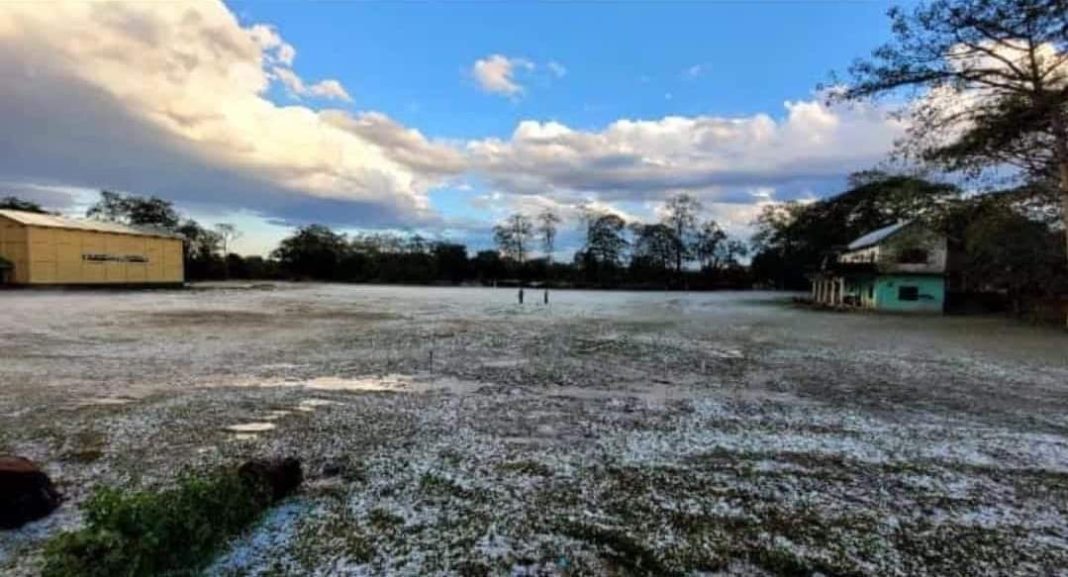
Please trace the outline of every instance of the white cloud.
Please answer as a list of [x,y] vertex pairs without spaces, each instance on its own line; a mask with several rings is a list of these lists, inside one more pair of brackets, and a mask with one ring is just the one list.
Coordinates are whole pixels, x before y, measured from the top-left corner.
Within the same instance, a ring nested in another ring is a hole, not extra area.
[[530,61],[523,58],[512,58],[499,54],[494,54],[482,59],[477,60],[472,67],[472,75],[484,91],[509,96],[517,96],[523,92],[523,87],[515,81],[516,72],[521,69],[534,70],[534,64]]
[[708,67],[703,64],[696,64],[691,66],[684,70],[683,75],[689,78],[697,78],[707,73]]
[[[242,26],[222,2],[180,3],[70,3],[0,3],[0,125],[0,179],[125,189],[188,201],[246,206],[276,216],[403,220],[432,218],[426,195],[457,163],[424,171],[428,167],[401,159],[389,130],[355,131],[340,125],[345,112],[322,113],[304,106],[278,106],[264,96],[275,78],[295,94],[349,100],[346,90],[334,79],[306,86],[290,66],[297,52],[269,25]],[[381,114],[363,118],[412,136]],[[432,151],[449,148],[423,140],[422,147]]]
[[[497,190],[569,200],[589,198],[608,203],[660,201],[682,191],[694,192],[707,203],[750,205],[768,201],[778,185],[839,178],[855,170],[869,167],[882,159],[903,127],[878,108],[863,106],[831,108],[817,99],[784,103],[785,117],[778,121],[765,114],[731,118],[710,116],[670,116],[653,120],[619,120],[598,131],[577,130],[558,122],[521,121],[509,139],[485,139],[467,144],[471,163]],[[728,216],[734,220],[747,216],[736,212]]]
[[312,95],[328,99],[334,99],[348,102],[352,102],[352,98],[338,81],[333,79],[326,79],[312,85],[308,89],[308,93]]
[[282,67],[274,67],[272,71],[274,76],[285,86],[290,95],[298,99],[303,96],[312,96],[343,101],[352,103],[352,98],[338,81],[331,79],[324,80],[312,85],[306,85],[302,78],[290,69]]
[[546,64],[547,69],[556,77],[560,78],[564,77],[567,73],[567,69],[563,65],[556,61],[551,61]]
[[[242,26],[223,3],[0,3],[0,180],[28,186],[110,188],[163,196],[182,203],[251,210],[272,219],[370,226],[433,225],[443,220],[430,206],[429,191],[470,178],[499,195],[482,201],[501,208],[554,206],[571,215],[582,202],[632,218],[652,216],[655,204],[680,191],[696,192],[714,213],[738,223],[776,190],[816,179],[841,176],[879,161],[903,128],[876,107],[828,108],[816,98],[785,103],[781,119],[763,113],[740,117],[690,116],[617,120],[600,129],[582,130],[554,121],[526,120],[517,124],[511,136],[458,143],[437,140],[376,111],[318,110],[302,101],[284,107],[266,98],[273,82],[300,97],[352,100],[341,84],[331,79],[307,85],[294,67],[297,50],[269,25]],[[565,71],[497,54],[476,62],[473,71],[483,89],[515,97],[523,92],[514,72],[536,70],[559,76]]]

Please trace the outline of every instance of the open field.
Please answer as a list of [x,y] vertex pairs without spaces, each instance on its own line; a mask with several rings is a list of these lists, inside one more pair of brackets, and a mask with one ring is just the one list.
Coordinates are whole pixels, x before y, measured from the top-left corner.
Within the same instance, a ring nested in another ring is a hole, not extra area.
[[549,308],[533,290],[520,308],[512,290],[297,285],[156,292],[6,292],[0,299],[0,449],[40,461],[71,499],[54,516],[15,532],[0,533],[0,574],[34,575],[46,536],[80,522],[77,505],[97,483],[139,488],[165,486],[182,470],[235,462],[257,455],[295,454],[303,459],[310,479],[301,495],[272,512],[257,529],[236,542],[208,571],[209,575],[534,574],[857,575],[1068,575],[1068,335],[992,319],[906,317],[820,313],[790,308],[774,295],[755,293],[698,294],[555,292]]

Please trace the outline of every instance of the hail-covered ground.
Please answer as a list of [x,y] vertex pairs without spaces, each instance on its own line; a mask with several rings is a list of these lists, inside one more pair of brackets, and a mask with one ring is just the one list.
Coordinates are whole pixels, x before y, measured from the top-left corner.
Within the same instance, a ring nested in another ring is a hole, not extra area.
[[930,318],[815,312],[793,308],[776,295],[756,293],[646,293],[554,291],[547,307],[532,289],[519,307],[514,290],[301,285],[269,285],[152,292],[6,292],[0,296],[0,452],[27,456],[42,464],[69,499],[55,515],[14,532],[0,532],[0,574],[35,575],[48,536],[81,523],[77,506],[100,484],[139,489],[166,487],[183,472],[237,463],[252,457],[294,455],[303,460],[308,480],[301,493],[270,512],[256,527],[226,546],[208,575],[645,575],[1068,575],[1068,334],[989,318]]

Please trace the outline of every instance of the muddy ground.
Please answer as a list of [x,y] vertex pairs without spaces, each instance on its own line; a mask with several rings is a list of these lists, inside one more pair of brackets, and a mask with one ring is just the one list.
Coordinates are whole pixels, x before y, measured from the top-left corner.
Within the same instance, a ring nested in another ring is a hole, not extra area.
[[989,318],[928,318],[816,312],[791,308],[779,295],[748,293],[691,294],[555,292],[548,308],[534,291],[520,308],[512,290],[299,285],[227,286],[157,292],[4,292],[0,298],[0,448],[43,463],[70,499],[54,516],[15,532],[0,533],[0,574],[35,575],[43,542],[53,533],[80,524],[78,504],[100,483],[133,488],[167,486],[181,471],[237,462],[253,456],[292,454],[302,457],[310,478],[302,494],[272,512],[259,526],[228,546],[208,575],[617,575],[640,574],[764,575],[1068,575],[1068,334]]

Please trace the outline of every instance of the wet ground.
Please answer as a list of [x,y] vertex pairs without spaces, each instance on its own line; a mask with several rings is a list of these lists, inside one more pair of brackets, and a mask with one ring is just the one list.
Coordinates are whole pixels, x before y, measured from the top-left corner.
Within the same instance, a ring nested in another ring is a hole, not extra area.
[[310,478],[304,491],[239,540],[207,571],[210,575],[536,574],[869,575],[1068,575],[1068,334],[989,318],[929,318],[817,312],[791,308],[780,295],[753,293],[698,294],[554,292],[549,307],[532,291],[521,308],[511,290],[302,285],[222,286],[163,292],[0,292],[0,450],[35,458],[58,481],[70,500],[56,515],[16,532],[0,533],[0,574],[35,575],[42,543],[52,532],[79,524],[78,505],[95,485],[165,487],[180,472],[266,455],[293,454],[302,458]]

